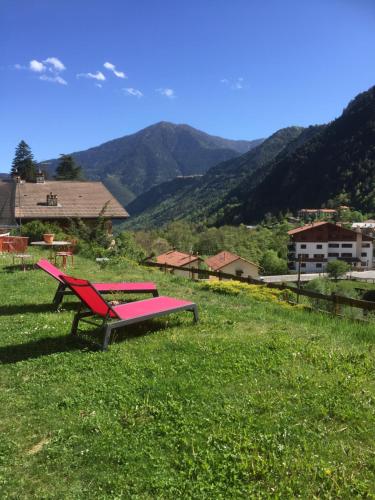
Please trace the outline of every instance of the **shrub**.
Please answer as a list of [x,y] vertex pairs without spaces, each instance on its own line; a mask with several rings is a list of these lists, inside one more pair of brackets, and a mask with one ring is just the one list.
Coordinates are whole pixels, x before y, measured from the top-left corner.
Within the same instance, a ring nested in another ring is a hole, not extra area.
[[258,301],[279,303],[282,302],[287,305],[286,301],[291,300],[294,294],[288,290],[282,290],[268,287],[264,285],[256,285],[243,283],[235,281],[223,281],[214,280],[198,284],[204,289],[227,295],[236,295],[245,294]]
[[347,272],[348,272],[350,268],[348,264],[344,261],[336,259],[327,263],[326,270],[326,271],[330,277],[336,280]]
[[30,241],[39,241],[43,240],[43,234],[50,233],[55,234],[55,238],[62,240],[66,238],[66,234],[58,225],[51,223],[46,223],[36,220],[26,223],[21,226],[20,232],[22,236],[28,236],[30,239]]

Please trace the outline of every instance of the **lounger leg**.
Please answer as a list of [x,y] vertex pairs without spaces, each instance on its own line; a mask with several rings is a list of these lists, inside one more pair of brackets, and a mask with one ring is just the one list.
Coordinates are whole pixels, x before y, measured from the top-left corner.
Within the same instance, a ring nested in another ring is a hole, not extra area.
[[158,297],[159,295],[158,290],[156,290],[152,292],[153,297]]
[[110,325],[107,325],[105,329],[104,339],[103,343],[102,350],[105,351],[108,349],[108,346],[111,334],[112,329]]
[[76,334],[77,336],[77,331],[79,322],[81,318],[81,315],[79,310],[74,317],[71,330],[71,335],[75,336]]
[[196,324],[199,320],[198,309],[196,305],[193,309],[194,319],[194,320]]
[[61,283],[60,283],[53,299],[53,303],[56,307],[57,308],[61,303],[63,299],[65,289],[65,285]]

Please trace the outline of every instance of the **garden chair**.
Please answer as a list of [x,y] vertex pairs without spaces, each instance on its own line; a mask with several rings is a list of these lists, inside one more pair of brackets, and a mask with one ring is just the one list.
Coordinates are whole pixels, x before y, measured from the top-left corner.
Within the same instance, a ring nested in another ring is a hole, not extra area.
[[74,265],[74,254],[75,248],[77,244],[77,240],[70,240],[70,246],[66,249],[68,250],[56,252],[55,257],[55,264],[57,264],[57,260],[60,256],[61,259],[63,269],[66,270],[68,258],[70,257],[71,259],[71,264],[73,269]]
[[[113,293],[151,293],[155,297],[159,296],[155,283],[151,282],[114,282],[112,283],[93,283],[92,285],[100,294]],[[65,274],[49,261],[45,259],[40,259],[36,265],[41,269],[57,280],[59,284],[53,299],[53,304],[58,308],[63,299],[64,295],[72,294],[72,292],[66,285],[62,278]]]
[[193,312],[195,322],[198,322],[198,312],[196,304],[187,301],[164,296],[133,302],[116,305],[112,305],[105,300],[89,281],[75,278],[67,275],[60,275],[61,279],[81,301],[80,307],[73,320],[71,331],[71,335],[77,335],[78,326],[81,319],[91,324],[94,322],[85,320],[85,318],[92,317],[102,318],[101,328],[104,334],[102,349],[107,350],[112,331],[127,325],[145,321],[149,319],[182,311],[189,311]]
[[15,265],[17,260],[21,261],[20,262],[21,267],[25,272],[26,266],[28,261],[32,260],[32,255],[27,253],[28,243],[29,238],[27,237],[10,236],[2,239],[2,249],[12,256],[13,265]]

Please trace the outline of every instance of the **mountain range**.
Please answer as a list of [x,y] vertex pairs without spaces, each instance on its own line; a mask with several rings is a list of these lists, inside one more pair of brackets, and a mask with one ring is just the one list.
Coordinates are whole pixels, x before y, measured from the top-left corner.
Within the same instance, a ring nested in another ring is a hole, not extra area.
[[[262,139],[251,141],[231,140],[211,135],[184,124],[179,125],[166,122],[160,122],[141,130],[136,133],[113,140],[87,150],[71,153],[75,160],[82,168],[86,178],[92,180],[101,180],[117,198],[122,203],[126,205],[139,195],[156,185],[180,176],[202,175],[211,167],[221,162],[238,156],[250,150],[261,143]],[[58,163],[58,159],[48,160],[49,165],[48,169],[50,174],[54,173]]]
[[127,207],[132,217],[127,224],[135,228],[150,227],[178,219],[184,219],[211,225],[259,222],[267,212],[275,213],[307,207],[318,207],[339,196],[356,209],[371,212],[375,211],[375,86],[352,100],[340,117],[326,125],[312,126],[307,128],[291,127],[280,130],[251,150],[239,157],[228,160],[210,168],[203,176],[190,179],[177,179],[161,184],[142,194]]

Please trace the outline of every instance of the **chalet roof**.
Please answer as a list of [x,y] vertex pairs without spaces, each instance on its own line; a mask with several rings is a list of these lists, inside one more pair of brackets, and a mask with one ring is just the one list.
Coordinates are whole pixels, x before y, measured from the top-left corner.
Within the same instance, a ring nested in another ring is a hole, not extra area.
[[258,265],[239,256],[233,253],[227,251],[223,251],[219,253],[206,259],[205,262],[212,270],[216,271],[238,260],[244,261],[253,265],[259,267]]
[[[321,221],[305,225],[288,231],[289,236],[293,236],[298,235],[302,233],[306,233],[310,232],[315,233],[315,228],[323,228],[325,236],[328,240],[333,234],[336,241],[339,234],[343,241],[348,237],[351,239],[356,238],[357,232],[347,228],[340,226],[342,225],[332,223],[332,222]],[[362,234],[363,241],[371,241],[374,239],[372,237],[364,234]]]
[[[105,213],[105,217],[124,219],[129,216],[125,209],[114,197],[101,182],[65,181],[47,181],[44,183],[24,183],[16,184],[15,203],[15,218],[28,219],[40,218],[47,219],[52,219],[76,217],[85,218],[97,218],[106,203],[108,203]],[[46,201],[46,196],[51,193],[57,196],[58,206],[47,206]]]
[[171,265],[171,266],[182,267],[186,265],[202,259],[199,256],[173,250],[172,250],[158,256],[156,260],[158,262],[156,263]]
[[302,226],[298,227],[288,231],[289,236],[290,235],[292,235],[305,231],[310,230],[313,228],[314,228],[327,224],[329,224],[325,221],[319,221],[321,222],[316,222]]

